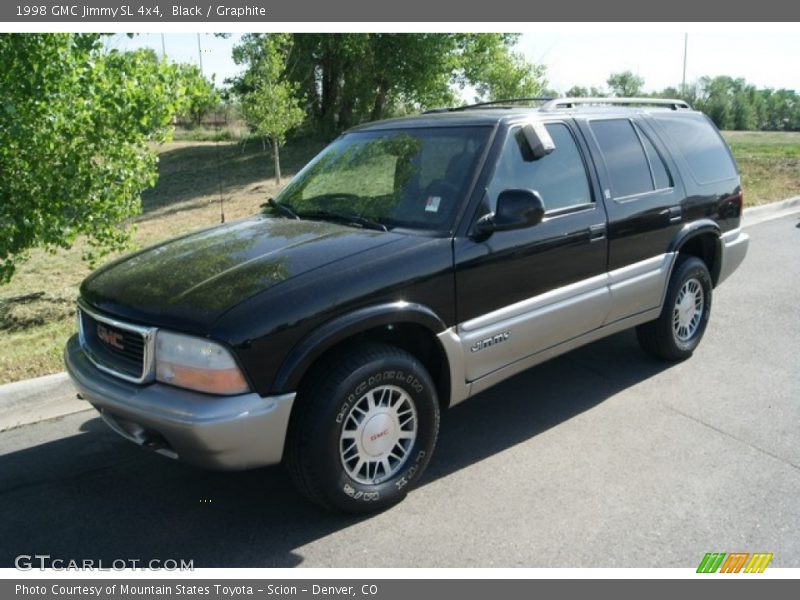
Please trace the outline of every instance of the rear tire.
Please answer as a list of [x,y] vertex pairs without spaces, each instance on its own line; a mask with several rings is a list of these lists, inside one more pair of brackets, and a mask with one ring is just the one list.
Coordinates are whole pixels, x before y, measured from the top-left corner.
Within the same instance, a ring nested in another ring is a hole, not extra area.
[[690,357],[702,339],[710,316],[712,293],[712,282],[710,274],[704,262],[698,258],[679,254],[678,260],[671,278],[660,316],[655,320],[636,327],[637,338],[642,348],[651,355],[665,360],[676,361],[683,360]]
[[348,348],[333,359],[328,359],[312,371],[301,387],[287,440],[286,464],[297,489],[312,501],[330,510],[352,513],[364,513],[379,510],[400,502],[419,480],[429,462],[437,439],[440,415],[436,389],[427,371],[412,355],[396,347],[380,344],[366,344]]

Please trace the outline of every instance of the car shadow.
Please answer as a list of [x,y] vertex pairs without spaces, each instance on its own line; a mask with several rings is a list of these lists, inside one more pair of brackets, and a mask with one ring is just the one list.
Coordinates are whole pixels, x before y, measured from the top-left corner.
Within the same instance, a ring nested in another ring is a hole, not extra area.
[[[275,467],[237,473],[209,472],[149,454],[113,434],[100,419],[89,413],[78,434],[0,457],[0,567],[11,567],[17,554],[48,554],[65,560],[91,558],[109,564],[116,559],[193,559],[195,567],[294,567],[304,560],[295,549],[369,518],[331,515],[308,503],[295,492],[283,468]],[[611,398],[619,391],[669,368],[669,364],[649,359],[638,348],[632,332],[624,332],[535,367],[444,413],[436,454],[420,485],[426,485],[533,437]]]

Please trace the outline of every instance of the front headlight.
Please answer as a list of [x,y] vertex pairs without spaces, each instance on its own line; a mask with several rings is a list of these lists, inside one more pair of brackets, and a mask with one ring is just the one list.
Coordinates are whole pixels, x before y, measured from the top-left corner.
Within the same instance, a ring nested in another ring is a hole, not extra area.
[[161,331],[157,331],[155,359],[156,367],[156,380],[173,385],[213,394],[231,395],[245,393],[250,389],[229,350],[220,345],[205,339]]

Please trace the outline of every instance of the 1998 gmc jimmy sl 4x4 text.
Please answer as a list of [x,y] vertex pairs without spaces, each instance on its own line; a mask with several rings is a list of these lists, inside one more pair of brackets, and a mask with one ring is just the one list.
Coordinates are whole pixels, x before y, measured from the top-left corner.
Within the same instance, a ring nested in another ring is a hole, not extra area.
[[159,453],[216,469],[241,469],[285,462],[300,491],[322,506],[352,512],[369,511],[399,502],[420,478],[434,451],[441,411],[537,363],[632,326],[646,352],[668,360],[686,359],[698,345],[708,322],[713,289],[734,271],[745,256],[749,237],[739,229],[743,198],[735,162],[713,123],[680,100],[624,99],[555,99],[530,107],[495,105],[436,110],[417,116],[368,124],[345,133],[309,163],[259,216],[191,234],[130,255],[93,273],[80,287],[79,332],[65,347],[66,366],[79,392],[118,434]]

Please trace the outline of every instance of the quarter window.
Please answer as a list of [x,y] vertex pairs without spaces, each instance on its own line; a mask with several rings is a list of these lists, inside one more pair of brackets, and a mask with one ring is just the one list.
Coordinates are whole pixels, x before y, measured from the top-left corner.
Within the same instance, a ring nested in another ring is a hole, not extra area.
[[656,189],[663,189],[673,187],[671,177],[663,159],[654,146],[649,138],[640,130],[638,130],[646,152],[648,160],[650,164]]
[[658,114],[653,117],[663,128],[668,136],[683,155],[695,180],[701,184],[732,179],[738,177],[736,167],[726,146],[720,135],[712,123],[705,116],[698,114]]
[[542,197],[546,211],[550,212],[593,202],[584,164],[575,141],[567,126],[562,123],[549,123],[546,127],[555,144],[555,150],[549,154],[536,160],[530,160],[528,147],[521,129],[515,129],[509,135],[497,163],[494,175],[488,187],[488,201],[490,210],[495,211],[498,194],[507,189],[531,189],[537,191]]

